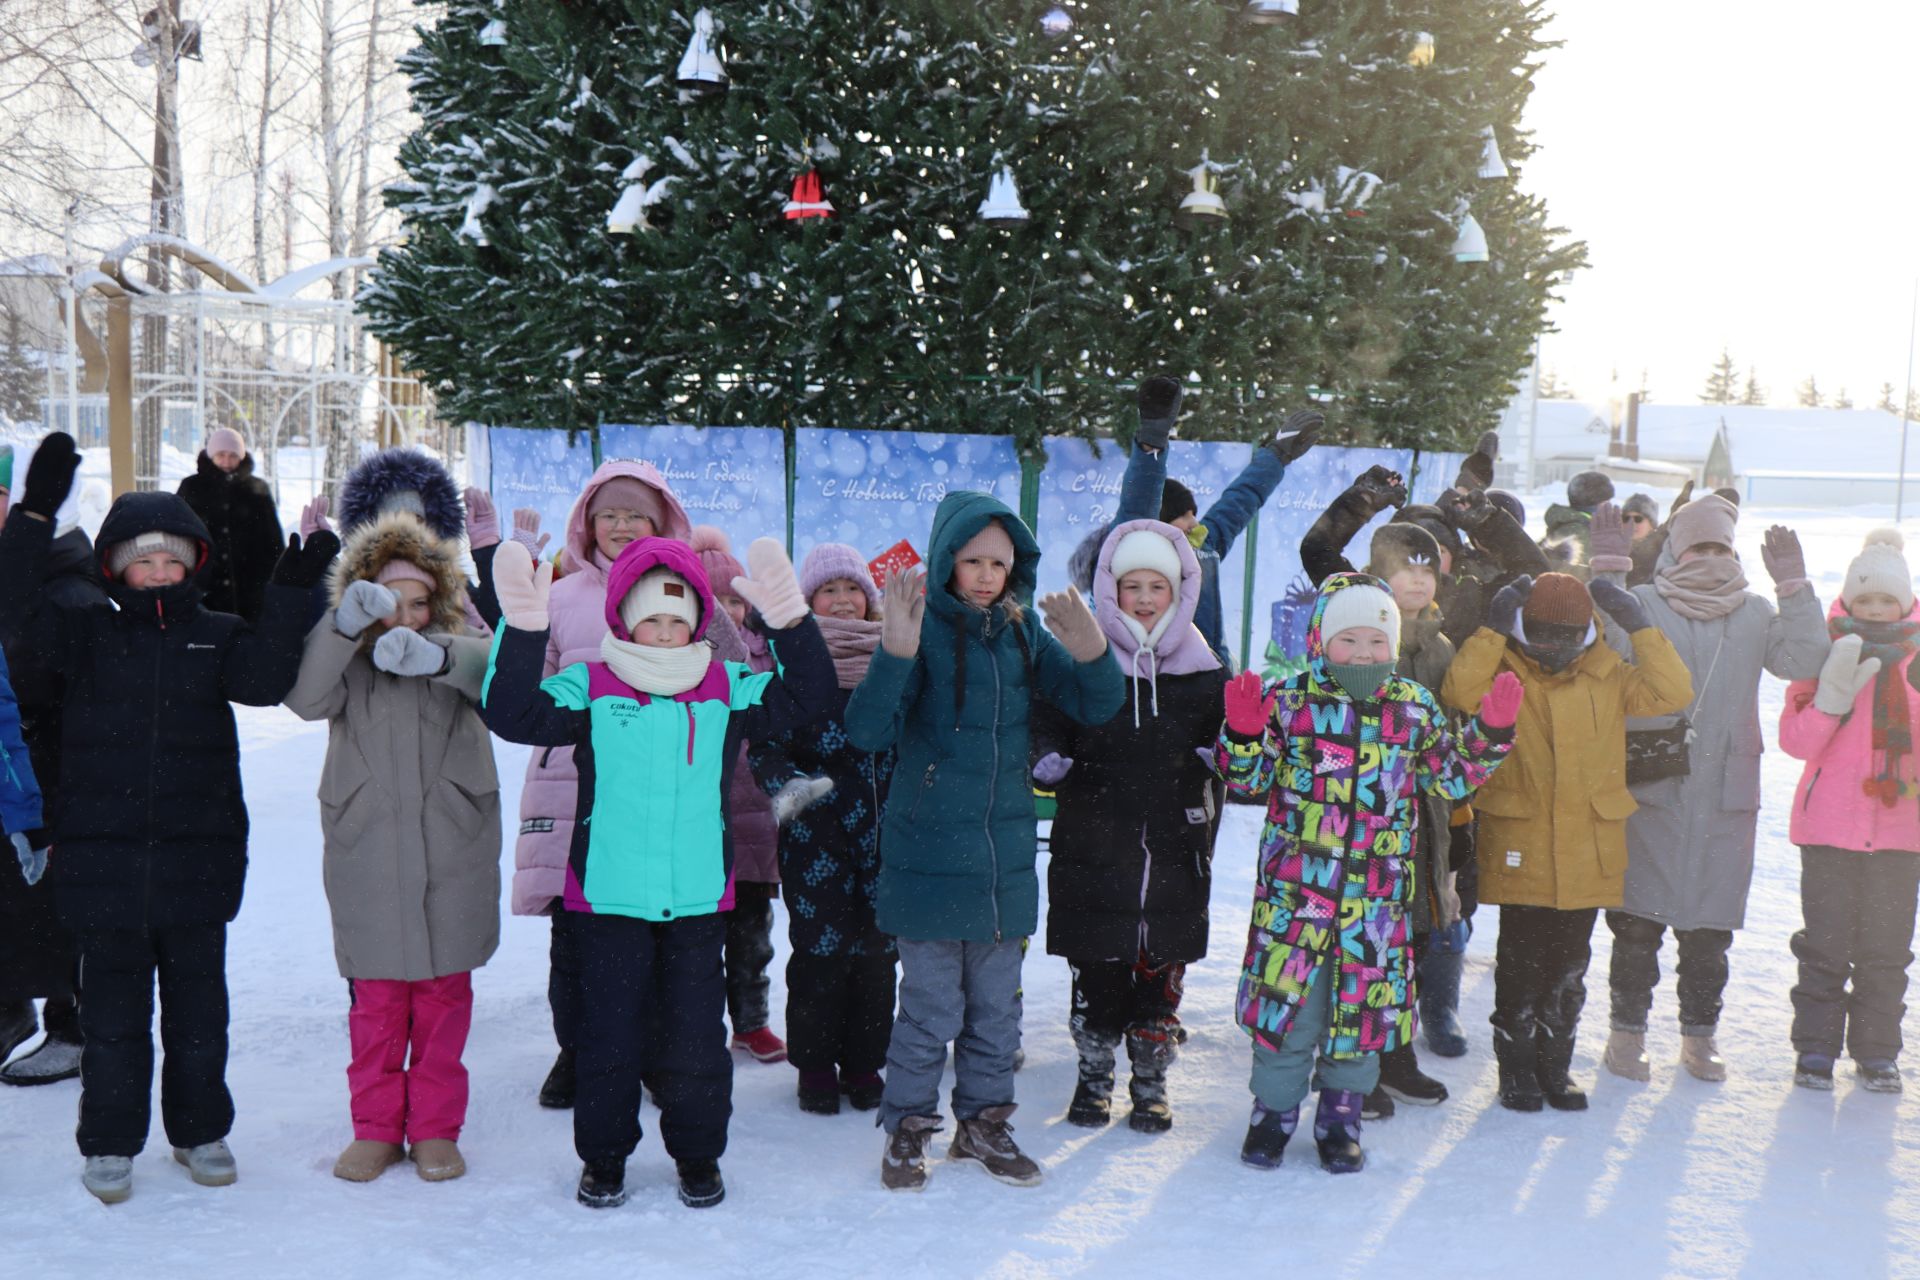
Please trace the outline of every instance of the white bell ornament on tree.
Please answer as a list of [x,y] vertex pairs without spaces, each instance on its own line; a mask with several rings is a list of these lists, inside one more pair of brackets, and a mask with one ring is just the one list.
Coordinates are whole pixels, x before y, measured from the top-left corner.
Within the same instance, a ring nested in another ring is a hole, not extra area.
[[1484,229],[1464,204],[1460,208],[1460,216],[1456,238],[1451,249],[1455,261],[1464,264],[1485,263],[1490,261],[1489,245]]
[[1192,182],[1192,190],[1182,199],[1174,217],[1181,225],[1191,228],[1220,224],[1228,219],[1230,215],[1217,189],[1216,169],[1207,153],[1203,150],[1201,163],[1186,171]]
[[508,43],[506,22],[500,18],[495,18],[484,25],[478,37],[479,43],[485,46],[500,47]]
[[1478,178],[1485,180],[1505,179],[1510,176],[1510,172],[1501,154],[1494,128],[1489,124],[1483,128],[1483,147],[1481,160],[1477,173]]
[[992,177],[987,195],[978,208],[977,214],[980,221],[990,226],[1013,227],[1028,223],[1031,215],[1021,202],[1013,172],[1009,166],[1003,164],[999,171]]
[[719,95],[727,91],[728,79],[715,35],[714,19],[709,9],[701,8],[694,16],[693,31],[676,73],[677,84],[682,89],[699,96]]
[[1254,25],[1278,25],[1297,15],[1299,10],[1299,0],[1248,0],[1243,13],[1245,20]]
[[1436,44],[1434,35],[1428,31],[1420,31],[1415,33],[1414,43],[1407,60],[1412,67],[1427,67],[1433,64],[1436,54]]

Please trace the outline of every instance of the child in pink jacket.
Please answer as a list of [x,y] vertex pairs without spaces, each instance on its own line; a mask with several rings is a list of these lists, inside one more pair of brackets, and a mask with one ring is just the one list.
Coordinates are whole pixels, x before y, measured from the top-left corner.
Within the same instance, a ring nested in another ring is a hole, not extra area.
[[1803,927],[1791,940],[1800,971],[1792,992],[1796,1085],[1824,1091],[1833,1088],[1833,1066],[1845,1045],[1863,1087],[1876,1092],[1900,1092],[1898,1060],[1920,876],[1920,771],[1914,759],[1914,734],[1920,711],[1912,660],[1920,634],[1920,613],[1899,533],[1877,529],[1851,565],[1829,620],[1833,649],[1817,681],[1796,680],[1788,688],[1778,736],[1782,750],[1806,763],[1794,800],[1789,835],[1801,847]]

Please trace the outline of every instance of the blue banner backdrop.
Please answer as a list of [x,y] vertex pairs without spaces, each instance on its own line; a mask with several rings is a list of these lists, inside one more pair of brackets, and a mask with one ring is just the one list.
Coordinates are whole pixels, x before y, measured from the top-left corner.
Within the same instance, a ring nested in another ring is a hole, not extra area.
[[1451,486],[1458,475],[1461,464],[1468,455],[1457,452],[1439,452],[1420,450],[1417,460],[1418,473],[1410,483],[1411,502],[1417,504],[1434,504],[1442,492]]
[[553,535],[546,549],[549,555],[559,553],[569,511],[594,469],[591,437],[579,432],[570,446],[567,432],[560,430],[494,428],[488,429],[489,490],[498,508],[503,536],[511,532],[513,508],[528,507],[540,512],[542,531]]
[[786,460],[783,433],[777,428],[604,425],[600,430],[602,461],[619,458],[647,461],[659,469],[695,524],[713,524],[729,534],[735,554],[744,562],[748,545],[758,537],[772,537],[785,545],[787,530]]
[[935,508],[949,490],[976,490],[990,493],[1016,513],[1020,507],[1021,470],[1011,437],[863,431],[834,428],[800,428],[795,431],[792,554],[797,566],[813,546],[826,541],[852,545],[869,561],[904,538],[924,558]]
[[[1316,447],[1291,464],[1281,486],[1260,514],[1254,593],[1256,626],[1254,667],[1268,680],[1283,679],[1303,669],[1306,633],[1317,590],[1301,569],[1299,542],[1331,502],[1368,468],[1379,464],[1406,474],[1412,465],[1411,449]],[[1365,565],[1372,529],[1392,516],[1388,509],[1356,536],[1347,548],[1347,558],[1359,566]]]
[[[1076,437],[1050,437],[1046,442],[1049,461],[1038,477],[1037,534],[1043,552],[1039,580],[1040,592],[1061,590],[1067,584],[1070,557],[1085,537],[1111,523],[1117,507],[1128,454],[1112,440],[1101,440],[1098,458],[1089,442]],[[1202,515],[1244,468],[1252,456],[1247,443],[1175,441],[1170,444],[1168,476],[1189,486]],[[1222,564],[1221,578],[1224,632],[1229,650],[1241,658],[1246,551],[1243,537]]]

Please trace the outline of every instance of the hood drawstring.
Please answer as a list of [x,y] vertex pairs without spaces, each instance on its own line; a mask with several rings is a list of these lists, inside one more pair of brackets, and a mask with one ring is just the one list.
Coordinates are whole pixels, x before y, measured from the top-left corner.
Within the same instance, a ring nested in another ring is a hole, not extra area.
[[[1147,678],[1150,686],[1151,707],[1153,716],[1158,718],[1157,687],[1157,653],[1152,649],[1142,647],[1135,650],[1130,661],[1131,679],[1137,683],[1140,679],[1139,664],[1141,658],[1144,654],[1149,660],[1149,670]],[[1133,709],[1134,726],[1137,730],[1140,726],[1140,702],[1136,692]]]

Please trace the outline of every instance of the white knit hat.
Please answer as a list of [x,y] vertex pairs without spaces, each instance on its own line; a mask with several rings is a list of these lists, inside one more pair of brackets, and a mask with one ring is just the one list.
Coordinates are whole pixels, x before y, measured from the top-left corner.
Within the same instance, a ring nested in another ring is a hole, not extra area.
[[151,553],[165,551],[181,561],[191,574],[198,561],[198,548],[193,540],[182,535],[158,531],[149,531],[112,545],[107,554],[107,565],[110,576],[117,579],[133,561]]
[[1110,569],[1116,583],[1129,572],[1145,569],[1160,574],[1177,592],[1182,579],[1182,565],[1177,551],[1166,537],[1147,529],[1138,529],[1123,536],[1116,545],[1111,558]]
[[1876,593],[1888,595],[1900,603],[1903,614],[1912,610],[1915,600],[1912,575],[1903,554],[1904,538],[1895,528],[1881,528],[1868,533],[1862,551],[1849,566],[1841,593],[1842,601],[1850,610],[1858,596]]
[[622,600],[619,609],[619,616],[630,635],[641,620],[658,615],[666,615],[684,620],[690,628],[698,629],[699,620],[699,600],[696,590],[681,576],[664,567],[657,566],[642,575]]
[[1391,594],[1378,586],[1361,583],[1340,588],[1326,600],[1320,627],[1322,645],[1331,642],[1340,632],[1355,628],[1371,628],[1386,633],[1395,658],[1399,655],[1401,624],[1400,612]]

